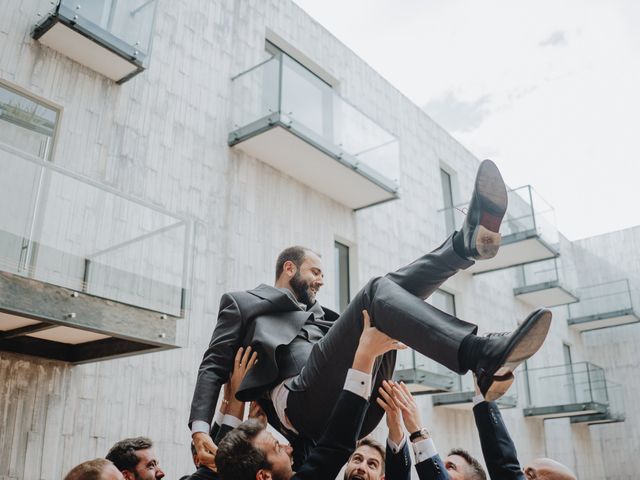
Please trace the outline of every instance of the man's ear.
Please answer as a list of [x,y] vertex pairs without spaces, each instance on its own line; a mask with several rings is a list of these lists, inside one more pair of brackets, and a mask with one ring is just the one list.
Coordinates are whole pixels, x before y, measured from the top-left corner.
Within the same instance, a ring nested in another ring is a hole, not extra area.
[[256,480],[271,480],[272,478],[271,472],[269,470],[261,469],[256,473]]
[[526,467],[524,471],[526,479],[529,480],[533,480],[537,478],[537,474],[535,468],[531,467]]
[[121,472],[125,480],[135,480],[135,474],[132,472],[128,470],[122,470]]
[[296,265],[293,261],[289,260],[285,262],[283,266],[283,270],[288,276],[292,277],[296,274],[297,270],[297,266]]

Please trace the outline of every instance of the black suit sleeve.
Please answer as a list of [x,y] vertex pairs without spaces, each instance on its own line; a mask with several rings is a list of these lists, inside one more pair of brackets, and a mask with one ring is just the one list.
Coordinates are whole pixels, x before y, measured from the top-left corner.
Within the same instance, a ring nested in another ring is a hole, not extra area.
[[302,466],[291,480],[321,480],[334,479],[353,451],[360,431],[368,403],[365,399],[347,390],[343,390],[330,417],[325,431],[320,439]]
[[440,457],[437,453],[436,455],[416,464],[415,467],[420,480],[449,480],[449,475]]
[[189,427],[194,420],[201,420],[211,424],[221,387],[228,379],[233,363],[236,352],[241,344],[246,325],[235,300],[230,294],[226,294],[222,297],[216,325],[209,346],[205,352],[199,369],[190,412]]
[[525,478],[518,460],[515,446],[508,432],[498,407],[494,402],[482,402],[473,407],[474,415],[480,439],[483,454],[490,478],[494,480],[507,480],[514,479],[521,480]]
[[222,424],[217,431],[215,436],[212,436],[216,445],[219,444],[222,439],[230,432],[235,428],[227,424]]
[[397,452],[393,452],[387,443],[386,449],[385,472],[385,476],[386,480],[410,480],[411,476],[411,467],[412,463],[408,446],[408,438],[404,443],[403,447]]

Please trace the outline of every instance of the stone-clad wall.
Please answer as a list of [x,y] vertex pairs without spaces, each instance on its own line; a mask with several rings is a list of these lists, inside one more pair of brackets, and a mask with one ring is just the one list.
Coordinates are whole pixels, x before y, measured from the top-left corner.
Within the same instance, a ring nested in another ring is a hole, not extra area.
[[[79,461],[104,455],[111,444],[126,436],[145,434],[154,439],[168,478],[175,478],[191,470],[186,423],[197,367],[216,320],[218,300],[223,292],[272,282],[274,257],[287,244],[304,244],[320,252],[325,259],[326,283],[319,300],[333,306],[333,243],[336,236],[354,244],[357,252],[356,285],[405,263],[439,244],[446,236],[441,207],[440,165],[452,172],[456,203],[468,200],[478,159],[290,0],[159,0],[150,69],[120,86],[31,40],[29,28],[50,5],[46,0],[25,0],[8,4],[0,18],[0,78],[60,106],[63,111],[53,162],[194,221],[195,229],[189,313],[179,326],[185,348],[74,367],[63,364],[0,352],[0,479],[57,479]],[[337,90],[358,108],[399,138],[401,199],[355,213],[253,158],[226,146],[234,105],[229,78],[265,59],[264,42],[269,30],[286,41],[338,80]],[[523,382],[518,382],[519,408],[503,412],[524,461],[546,453],[579,470],[581,479],[603,479],[602,455],[609,449],[590,428],[569,428],[567,420],[555,420],[552,436],[538,419],[523,419],[521,407],[527,402]],[[457,313],[463,318],[480,324],[480,332],[510,330],[531,308],[513,298],[514,273],[506,271],[472,277],[461,272],[445,288],[456,295]],[[461,445],[480,458],[481,454],[471,413],[432,408],[429,397],[422,397],[423,414],[441,452]],[[573,344],[576,359],[587,358],[580,336],[570,333],[559,310],[548,344],[530,363],[531,367],[562,363],[562,340]]]

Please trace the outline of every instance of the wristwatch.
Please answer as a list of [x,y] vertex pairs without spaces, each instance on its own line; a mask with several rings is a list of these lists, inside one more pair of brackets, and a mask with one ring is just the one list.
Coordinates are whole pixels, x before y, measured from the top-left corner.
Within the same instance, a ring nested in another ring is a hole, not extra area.
[[425,428],[421,428],[421,429],[410,434],[409,439],[412,443],[413,442],[429,438],[429,433],[427,429]]

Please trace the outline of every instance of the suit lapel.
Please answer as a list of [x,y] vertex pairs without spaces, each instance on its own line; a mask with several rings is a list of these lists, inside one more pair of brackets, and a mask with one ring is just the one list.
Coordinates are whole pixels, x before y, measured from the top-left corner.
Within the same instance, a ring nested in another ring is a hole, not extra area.
[[261,284],[248,292],[254,295],[270,302],[280,309],[285,311],[296,310],[301,310],[300,306],[286,293],[279,289],[265,284]]

